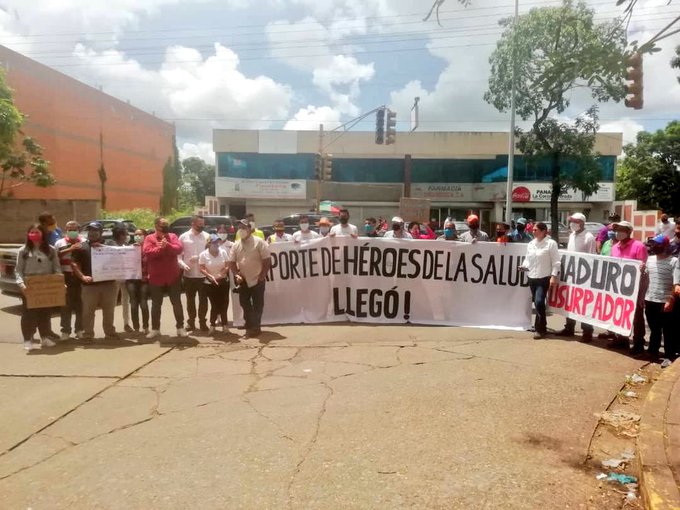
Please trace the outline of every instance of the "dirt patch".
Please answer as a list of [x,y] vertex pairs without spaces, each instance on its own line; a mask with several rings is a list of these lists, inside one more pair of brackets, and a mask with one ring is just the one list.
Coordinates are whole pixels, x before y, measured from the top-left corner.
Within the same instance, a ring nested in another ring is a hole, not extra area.
[[637,483],[621,483],[629,481],[629,477],[640,478],[637,459],[636,442],[639,431],[639,421],[644,401],[652,385],[660,375],[662,368],[657,364],[648,364],[634,373],[627,374],[622,383],[621,389],[608,408],[597,416],[599,422],[592,438],[587,458],[583,468],[592,474],[599,482],[596,489],[589,499],[588,509],[612,509],[643,510],[643,506]]

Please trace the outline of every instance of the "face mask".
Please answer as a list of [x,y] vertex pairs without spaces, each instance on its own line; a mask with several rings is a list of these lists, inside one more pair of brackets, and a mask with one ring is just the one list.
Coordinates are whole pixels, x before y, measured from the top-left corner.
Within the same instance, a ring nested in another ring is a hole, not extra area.
[[577,232],[580,230],[580,226],[579,224],[574,222],[570,222],[569,225],[570,230],[573,232]]
[[165,234],[169,233],[169,227],[168,225],[164,225],[162,226],[161,227],[161,232]]
[[341,218],[340,216],[340,223],[344,225],[346,225],[348,223],[348,219],[350,218],[342,216]]
[[652,248],[652,252],[657,255],[664,253],[665,250],[663,246],[653,246]]
[[70,240],[74,240],[78,238],[78,231],[69,230],[67,233],[67,235]]
[[218,233],[217,235],[219,239],[223,241],[227,239],[227,234],[225,233]]
[[141,235],[135,235],[134,239],[136,243],[141,243],[143,241],[144,237]]
[[27,238],[34,244],[39,244],[42,240],[43,238],[42,233],[38,232],[29,232]]
[[611,240],[615,239],[617,233],[612,230],[607,232],[608,239]]
[[400,231],[401,229],[401,224],[397,223],[393,223],[395,224],[392,224],[392,230],[395,231]]
[[97,231],[90,231],[88,234],[88,240],[94,242],[98,241],[100,238],[100,233]]
[[373,231],[374,229],[374,227],[370,224],[365,224],[364,227],[365,232],[369,233]]
[[252,230],[253,228],[253,231],[256,227],[256,225],[254,221],[250,221],[249,224]]
[[628,238],[628,233],[624,231],[618,231],[615,233],[615,237],[618,241],[622,241]]
[[276,230],[275,228],[275,232],[278,236],[282,236],[285,231],[285,229],[283,228],[277,228]]
[[306,232],[309,228],[309,223],[300,223],[300,226],[301,230]]
[[520,234],[521,233],[525,231],[525,225],[519,224],[517,226],[517,230]]
[[468,226],[471,231],[476,231],[479,227],[479,225],[475,224],[472,224]]
[[505,235],[505,231],[497,230],[496,233],[496,237],[501,237]]
[[455,233],[454,229],[450,228],[446,228],[445,230],[444,228],[444,233],[446,237],[453,237],[454,233]]
[[320,225],[319,230],[322,234],[326,234],[330,231],[330,227],[326,226],[321,226]]

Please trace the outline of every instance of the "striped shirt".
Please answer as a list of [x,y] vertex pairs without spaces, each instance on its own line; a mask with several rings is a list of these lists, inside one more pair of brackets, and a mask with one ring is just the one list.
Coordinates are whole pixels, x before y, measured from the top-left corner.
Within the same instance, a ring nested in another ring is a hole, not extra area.
[[677,264],[677,259],[673,257],[668,257],[661,259],[654,255],[648,258],[647,263],[647,270],[649,277],[649,285],[646,293],[645,300],[658,303],[664,303],[672,296],[673,274],[674,270]]

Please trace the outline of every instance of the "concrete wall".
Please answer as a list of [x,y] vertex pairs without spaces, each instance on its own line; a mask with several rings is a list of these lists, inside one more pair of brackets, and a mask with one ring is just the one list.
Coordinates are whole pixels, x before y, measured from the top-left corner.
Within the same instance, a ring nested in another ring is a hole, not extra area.
[[90,220],[99,218],[100,210],[98,201],[94,200],[34,200],[0,199],[0,243],[15,243],[24,241],[28,227],[33,223],[37,223],[37,218],[42,212],[49,211],[55,216],[58,226],[63,227],[70,220],[75,220],[81,223]]
[[4,47],[0,46],[0,63],[6,70],[8,84],[14,91],[15,104],[28,117],[23,129],[26,135],[33,137],[43,146],[45,158],[51,162],[51,170],[58,182],[55,186],[41,189],[27,184],[16,189],[14,197],[31,199],[100,200],[100,183],[98,172],[102,159],[107,173],[107,209],[111,210],[144,207],[158,209],[162,186],[162,167],[173,154],[174,126],[156,117]]

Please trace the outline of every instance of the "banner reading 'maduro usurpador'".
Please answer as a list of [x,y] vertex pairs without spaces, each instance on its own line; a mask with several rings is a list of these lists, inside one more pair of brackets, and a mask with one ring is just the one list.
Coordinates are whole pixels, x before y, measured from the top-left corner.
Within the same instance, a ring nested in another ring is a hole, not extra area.
[[560,285],[550,293],[548,303],[553,311],[573,319],[606,329],[619,334],[629,335],[631,331],[639,289],[641,263],[639,261],[568,252],[561,252],[561,274]]
[[[470,244],[436,241],[338,237],[315,240],[305,245],[277,243],[271,245],[272,267],[266,285],[263,324],[312,323],[347,321],[393,324],[403,323],[525,329],[530,325],[531,304],[526,276],[517,270],[525,255],[527,245],[484,243]],[[238,303],[238,295],[234,295],[234,316],[236,325],[242,324],[242,313]]]

